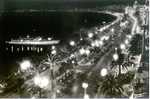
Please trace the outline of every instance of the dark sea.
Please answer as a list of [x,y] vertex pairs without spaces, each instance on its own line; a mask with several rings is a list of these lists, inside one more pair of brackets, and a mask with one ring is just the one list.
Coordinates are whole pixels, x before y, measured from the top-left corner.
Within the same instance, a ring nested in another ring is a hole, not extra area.
[[106,24],[110,23],[117,18],[114,16],[103,13],[85,12],[73,12],[59,11],[55,11],[53,12],[4,12],[0,17],[0,77],[2,76],[6,76],[11,72],[16,69],[19,65],[18,63],[24,59],[29,59],[34,62],[36,61],[40,61],[40,58],[45,56],[47,52],[42,51],[44,52],[39,53],[31,51],[26,51],[22,52],[14,51],[13,53],[10,51],[6,50],[6,47],[9,47],[9,45],[5,44],[5,41],[10,41],[11,39],[15,39],[24,38],[28,35],[34,38],[39,36],[43,38],[51,37],[54,39],[61,40],[60,44],[66,44],[69,39],[73,39],[75,37],[79,37],[78,31],[79,33],[81,29],[87,30],[93,27],[98,26],[102,26],[105,20]]

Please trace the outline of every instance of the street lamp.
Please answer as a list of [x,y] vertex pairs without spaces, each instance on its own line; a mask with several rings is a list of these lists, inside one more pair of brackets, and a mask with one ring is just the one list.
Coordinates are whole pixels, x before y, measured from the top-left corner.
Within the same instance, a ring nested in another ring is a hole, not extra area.
[[114,32],[114,28],[113,29],[112,27],[111,32]]
[[88,33],[88,37],[91,38],[95,35],[92,33]]
[[86,82],[82,83],[82,86],[85,90],[88,86],[88,83],[84,83]]
[[103,45],[103,41],[100,40],[99,43],[99,45],[103,46],[101,45]]
[[56,50],[52,50],[51,53],[53,55],[55,55],[57,53]]
[[129,44],[129,40],[127,38],[125,41],[125,44]]
[[43,75],[43,77],[38,75],[34,77],[34,84],[40,87],[41,88],[47,88],[48,84],[49,84],[49,80],[48,77],[44,77]]
[[100,44],[98,40],[95,41],[95,46],[98,47],[99,47],[99,43]]
[[109,73],[108,72],[106,68],[104,68],[102,69],[100,74],[102,75],[100,76],[105,76]]
[[125,44],[120,44],[120,49],[124,50],[126,48]]
[[68,43],[72,46],[75,46],[75,41],[71,41]]
[[52,48],[53,51],[55,48],[55,46],[50,47]]
[[23,69],[23,71],[29,69],[32,65],[30,61],[28,60],[24,60],[24,61],[20,63],[20,67],[22,71]]
[[127,36],[130,40],[132,37],[132,35],[127,35]]
[[75,61],[73,60],[70,62],[73,64],[75,64]]
[[96,46],[94,41],[93,43],[92,41],[91,46],[94,47]]
[[40,88],[39,93],[40,98],[41,96],[41,89],[47,89],[48,87],[49,81],[48,77],[43,77],[45,76],[41,77],[43,76],[36,75],[33,80],[34,84]]
[[116,52],[113,56],[113,58],[116,62],[119,58],[119,57],[117,53]]
[[86,49],[88,50],[85,50],[86,55],[89,55],[90,54],[90,50]]
[[79,51],[79,52],[82,56],[85,52],[85,51],[82,47]]
[[87,86],[88,88],[88,83],[83,82],[82,84],[82,88],[84,88],[84,99],[89,99],[89,97],[86,92]]

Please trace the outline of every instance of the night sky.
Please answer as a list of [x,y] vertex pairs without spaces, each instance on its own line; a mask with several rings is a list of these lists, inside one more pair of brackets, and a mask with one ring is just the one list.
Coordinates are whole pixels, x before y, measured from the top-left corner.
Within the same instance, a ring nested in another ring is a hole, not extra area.
[[[0,10],[17,9],[50,9],[60,7],[60,8],[65,7],[69,7],[73,6],[74,8],[74,6],[78,8],[83,7],[88,8],[93,7],[97,7],[98,5],[98,7],[102,6],[113,5],[113,4],[117,5],[128,4],[126,5],[133,3],[135,0],[0,0]],[[136,0],[138,1],[142,2],[145,0]]]

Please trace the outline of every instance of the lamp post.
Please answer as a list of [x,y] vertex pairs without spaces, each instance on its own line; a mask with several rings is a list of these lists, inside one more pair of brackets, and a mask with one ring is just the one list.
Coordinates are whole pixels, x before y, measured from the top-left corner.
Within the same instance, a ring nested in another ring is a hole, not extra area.
[[113,54],[113,57],[114,61],[117,61],[119,58],[117,51],[117,48],[115,48],[115,54]]
[[[100,76],[103,78],[104,77],[108,74],[108,70],[106,68],[102,68],[100,72]],[[97,99],[98,97],[98,93],[100,93],[100,88],[98,88],[96,96]]]
[[84,88],[84,99],[89,99],[89,97],[86,91],[88,86],[88,83],[83,82],[82,84],[82,88]]
[[[118,53],[117,48],[115,48],[115,54],[113,55],[113,59],[117,64],[117,65],[119,68],[119,76],[121,73],[121,66]],[[122,45],[122,48],[124,48],[124,45]],[[121,47],[121,46],[120,45],[120,47]],[[118,60],[119,60],[119,61],[118,62]]]

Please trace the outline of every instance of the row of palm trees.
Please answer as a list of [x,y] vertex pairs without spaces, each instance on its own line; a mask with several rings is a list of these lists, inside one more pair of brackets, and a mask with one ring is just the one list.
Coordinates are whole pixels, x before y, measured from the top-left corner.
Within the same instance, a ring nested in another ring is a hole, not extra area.
[[[133,71],[128,71],[128,67],[131,67],[133,63],[127,60],[126,62],[125,59],[125,55],[120,52],[122,51],[118,50],[117,52],[119,57],[117,61],[112,61],[111,68],[112,69],[116,69],[120,70],[116,72],[118,72],[117,75],[115,75],[111,72],[104,77],[101,81],[100,80],[98,85],[99,85],[97,92],[97,94],[100,98],[101,96],[108,97],[119,97],[117,98],[124,97],[128,97],[130,96],[126,96],[126,93],[129,91],[124,89],[124,85],[131,85],[135,75],[135,72]],[[122,73],[122,69],[123,70],[126,69],[127,71],[126,73]],[[128,94],[129,95],[132,93]]]

